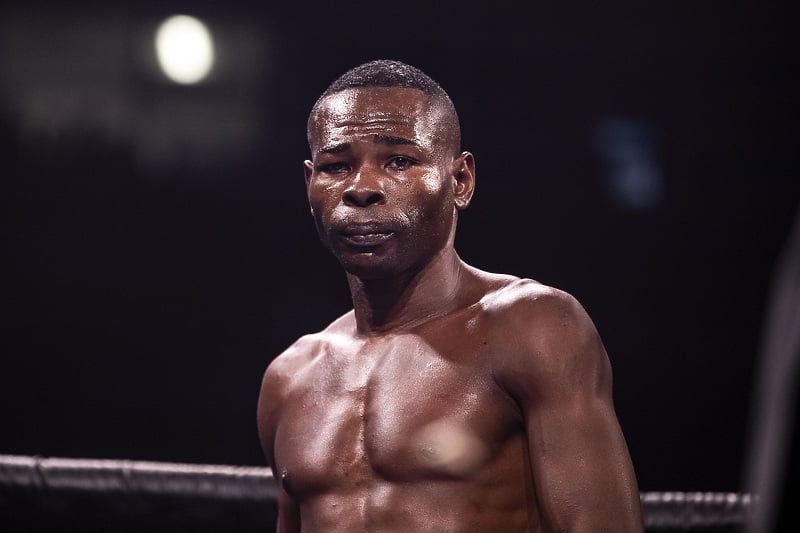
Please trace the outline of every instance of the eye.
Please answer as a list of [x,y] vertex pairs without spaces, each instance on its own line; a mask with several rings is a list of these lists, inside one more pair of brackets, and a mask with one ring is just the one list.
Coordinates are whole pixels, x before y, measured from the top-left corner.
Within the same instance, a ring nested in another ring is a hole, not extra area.
[[415,164],[414,160],[408,157],[402,156],[397,156],[390,161],[389,166],[397,170],[405,170],[409,168]]
[[318,165],[315,168],[316,171],[320,173],[331,174],[336,174],[344,172],[348,170],[347,164],[342,162],[332,162],[334,163],[329,163]]

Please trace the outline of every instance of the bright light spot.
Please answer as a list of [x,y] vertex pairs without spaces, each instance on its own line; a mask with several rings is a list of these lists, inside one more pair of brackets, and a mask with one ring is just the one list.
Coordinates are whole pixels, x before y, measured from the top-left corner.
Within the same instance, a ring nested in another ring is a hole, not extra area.
[[184,15],[177,15],[169,18],[160,25],[156,33],[155,44],[158,61],[166,76],[177,83],[186,84],[193,84],[203,80],[210,73],[214,60],[214,48],[211,33],[203,22],[193,17]]

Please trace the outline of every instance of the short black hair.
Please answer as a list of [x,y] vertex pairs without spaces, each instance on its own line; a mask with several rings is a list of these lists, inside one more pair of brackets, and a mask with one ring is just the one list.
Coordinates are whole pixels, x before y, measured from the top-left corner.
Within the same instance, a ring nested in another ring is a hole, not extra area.
[[431,97],[434,101],[443,106],[445,112],[448,117],[447,121],[452,131],[448,132],[456,150],[460,150],[460,125],[457,113],[450,97],[438,83],[420,69],[397,60],[380,59],[370,61],[350,69],[329,85],[314,105],[311,113],[312,117],[324,98],[351,88],[376,87],[393,87],[418,89]]
[[350,88],[365,87],[404,87],[418,89],[435,98],[444,98],[450,101],[449,97],[438,83],[418,68],[396,60],[374,60],[348,70],[328,87],[322,95],[320,99]]

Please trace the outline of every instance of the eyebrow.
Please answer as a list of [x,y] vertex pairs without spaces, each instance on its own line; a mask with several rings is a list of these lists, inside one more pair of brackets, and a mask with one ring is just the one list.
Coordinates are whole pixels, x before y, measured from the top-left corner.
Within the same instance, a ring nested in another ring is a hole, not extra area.
[[[378,144],[399,145],[405,145],[420,146],[417,142],[412,140],[400,137],[378,134],[373,134],[373,142]],[[350,149],[352,143],[341,143],[322,148],[317,151],[321,154],[335,154],[344,152]]]
[[332,154],[339,153],[347,151],[351,147],[350,143],[343,143],[337,144],[319,149],[319,153],[326,154],[330,153]]
[[419,146],[418,143],[412,140],[400,137],[391,136],[378,134],[373,134],[373,142],[394,145],[408,145]]

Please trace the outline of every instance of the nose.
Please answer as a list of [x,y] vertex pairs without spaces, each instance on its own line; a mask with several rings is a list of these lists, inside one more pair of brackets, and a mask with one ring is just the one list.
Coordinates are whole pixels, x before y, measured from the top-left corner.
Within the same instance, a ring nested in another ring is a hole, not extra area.
[[367,169],[361,169],[353,178],[348,186],[343,193],[343,201],[345,205],[356,207],[368,207],[372,205],[377,205],[384,204],[386,200],[383,184],[378,171]]

